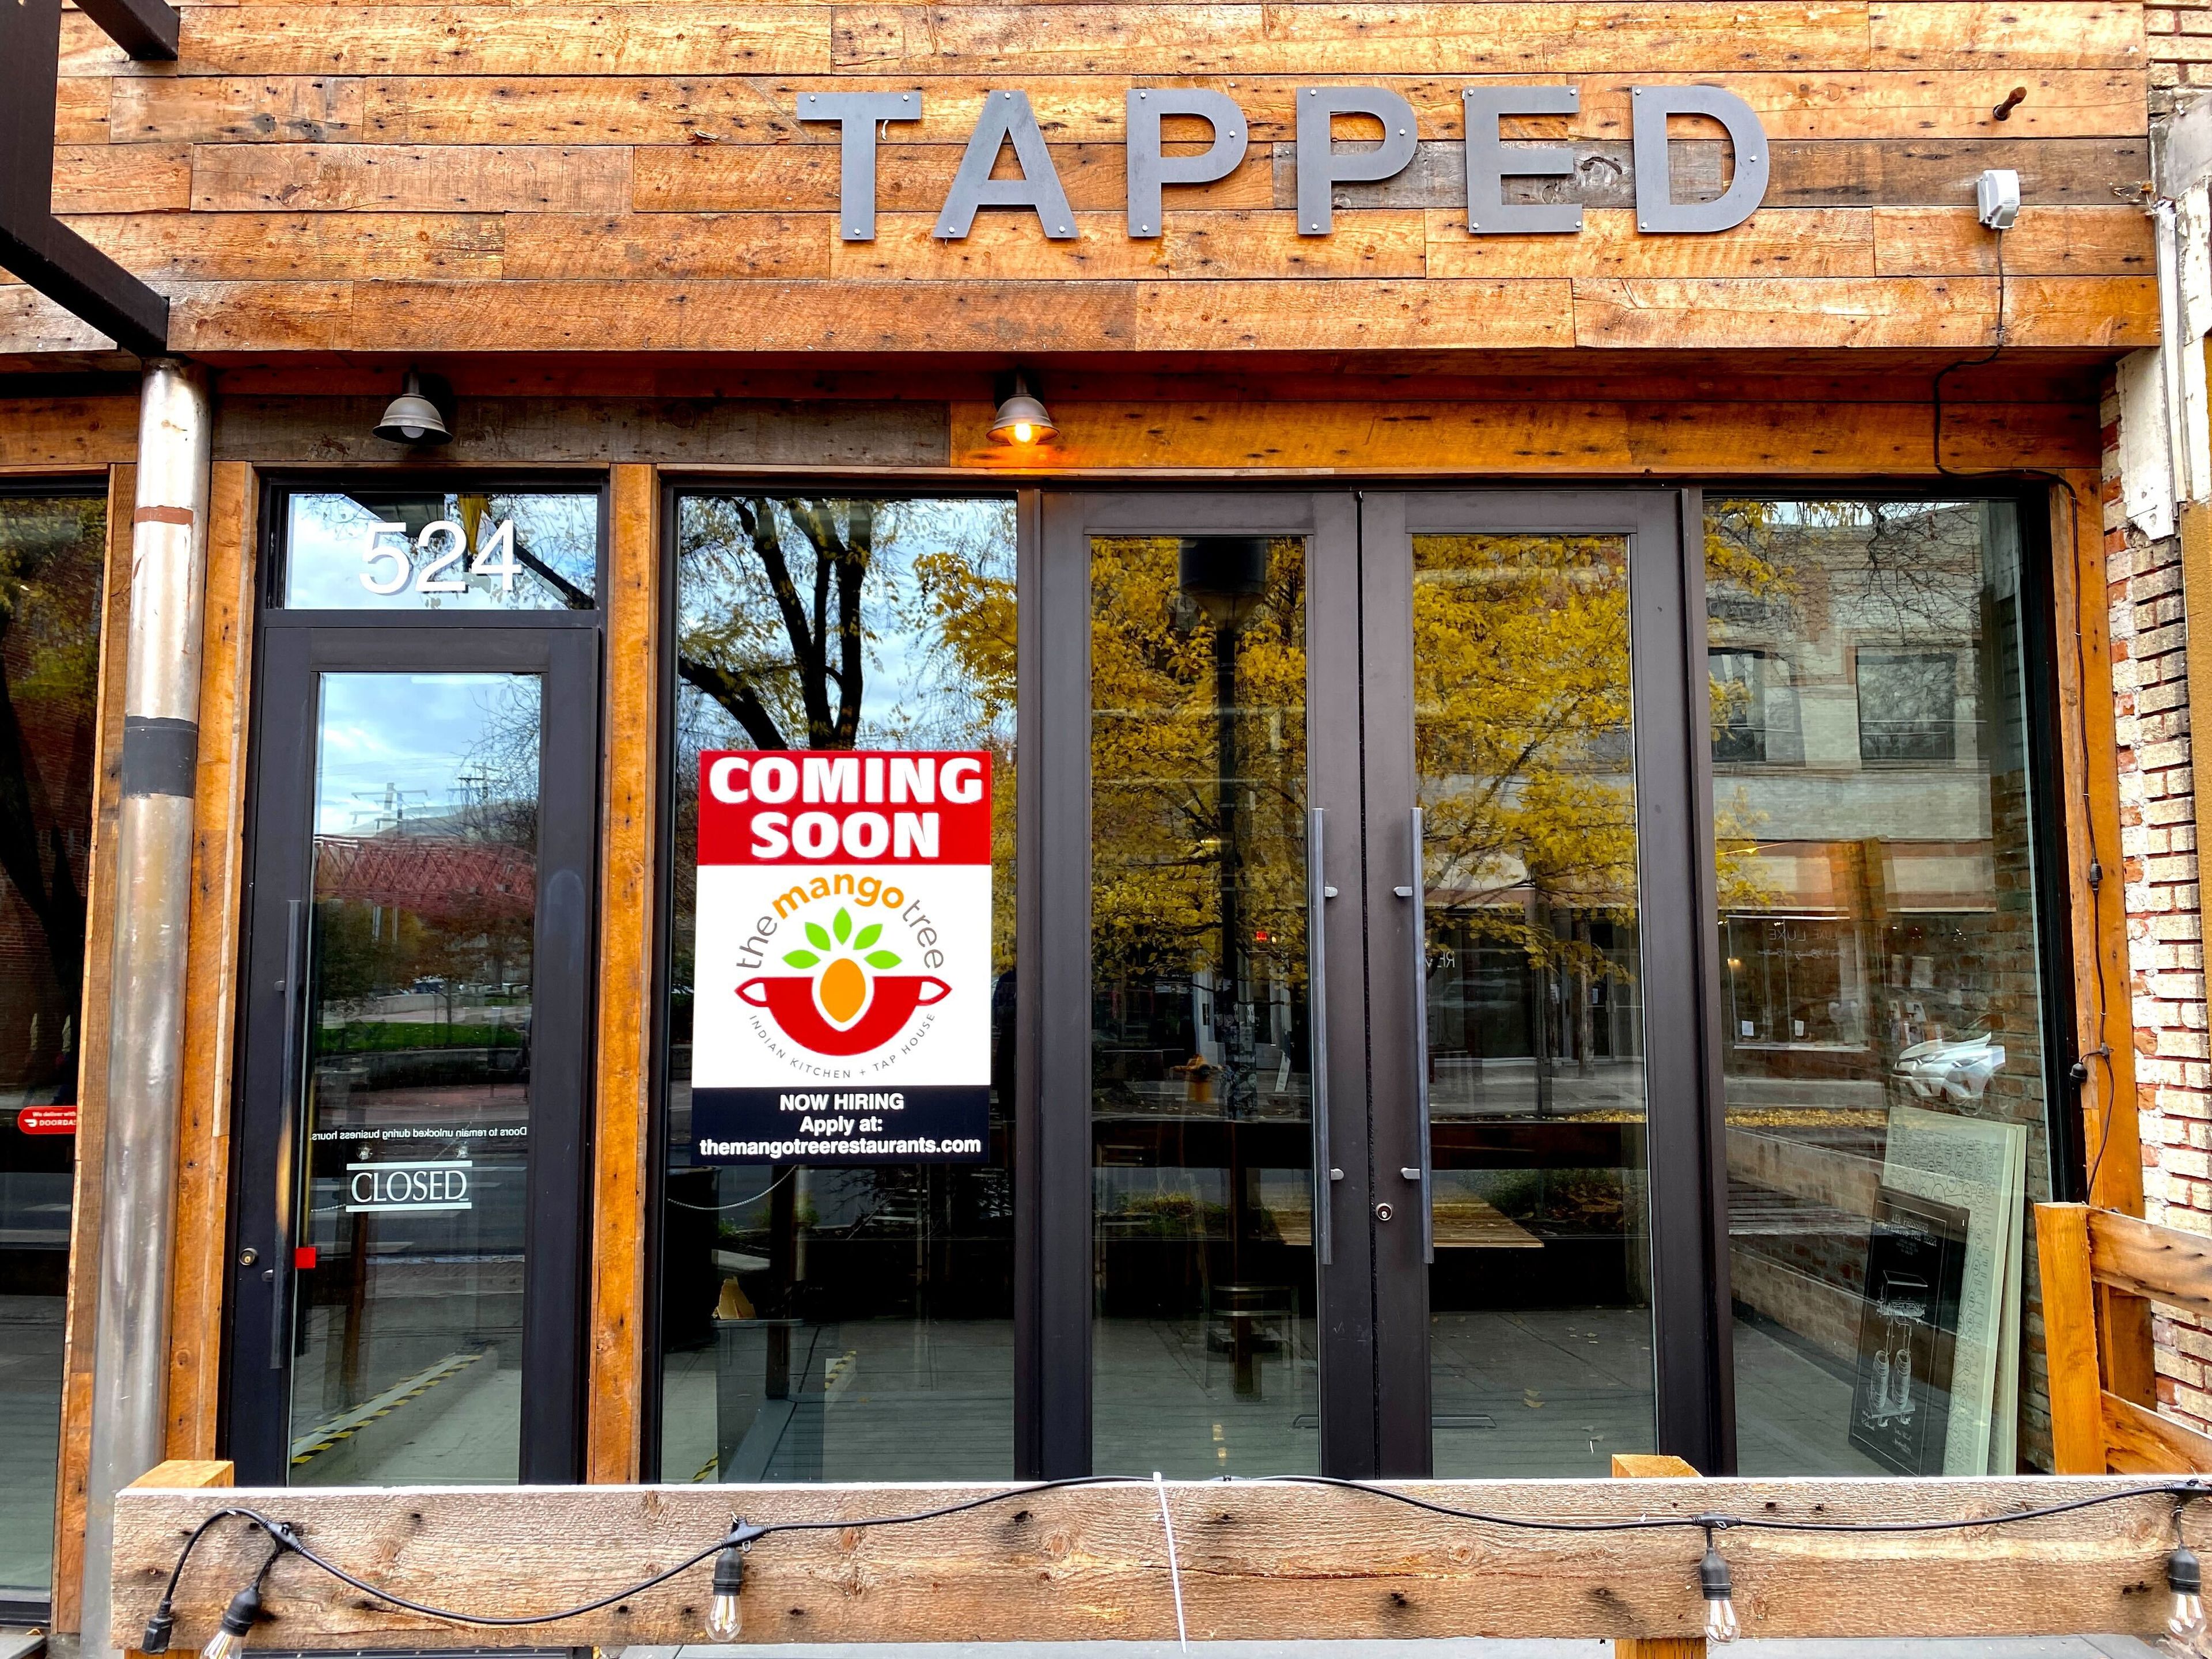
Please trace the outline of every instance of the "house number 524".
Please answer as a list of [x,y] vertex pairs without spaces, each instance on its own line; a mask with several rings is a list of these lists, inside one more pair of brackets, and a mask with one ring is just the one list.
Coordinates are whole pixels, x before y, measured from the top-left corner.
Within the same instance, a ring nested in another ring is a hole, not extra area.
[[467,590],[465,577],[498,577],[501,592],[511,594],[519,567],[515,560],[512,520],[498,521],[471,561],[463,565],[468,550],[466,535],[460,524],[441,519],[424,526],[409,547],[404,524],[381,521],[368,527],[361,556],[367,568],[359,574],[362,586],[372,593],[385,597],[398,595],[410,587],[423,594],[462,593]]

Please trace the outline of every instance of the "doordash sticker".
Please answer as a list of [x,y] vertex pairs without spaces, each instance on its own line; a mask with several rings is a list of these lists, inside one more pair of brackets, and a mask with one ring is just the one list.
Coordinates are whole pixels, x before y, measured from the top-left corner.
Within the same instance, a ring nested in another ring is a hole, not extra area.
[[990,1071],[991,774],[988,751],[708,751],[701,757],[691,1122],[697,1162],[852,1164],[981,1161],[987,1154]]

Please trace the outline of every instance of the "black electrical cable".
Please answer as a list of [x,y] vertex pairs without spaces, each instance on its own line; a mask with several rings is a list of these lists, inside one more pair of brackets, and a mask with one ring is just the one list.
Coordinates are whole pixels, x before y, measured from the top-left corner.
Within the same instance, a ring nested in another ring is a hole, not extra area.
[[[287,1522],[274,1521],[253,1510],[228,1505],[207,1517],[189,1536],[173,1570],[162,1607],[167,1610],[192,1550],[213,1525],[228,1516],[246,1519],[279,1544],[271,1557],[289,1552],[357,1591],[399,1609],[448,1622],[495,1627],[514,1627],[556,1623],[581,1616],[630,1598],[681,1574],[732,1544],[747,1545],[770,1534],[904,1525],[929,1521],[1050,1491],[1103,1484],[1152,1484],[1138,1477],[1091,1475],[1040,1482],[921,1511],[890,1516],[792,1520],[757,1523],[738,1522],[705,1547],[649,1577],[586,1603],[550,1613],[526,1615],[476,1615],[411,1601],[359,1577],[310,1547]],[[149,1645],[145,1650],[155,1653],[162,1649]]]
[[1351,1479],[1312,1475],[1229,1478],[1237,1484],[1308,1485],[1357,1491],[1442,1516],[1504,1528],[1562,1533],[1606,1533],[1665,1528],[1738,1529],[1823,1534],[1855,1533],[1936,1533],[2014,1524],[2149,1496],[2171,1497],[2183,1501],[2212,1496],[2212,1482],[2194,1480],[2121,1489],[2031,1509],[1991,1516],[1919,1521],[1869,1522],[1797,1520],[1705,1513],[1676,1516],[1646,1516],[1601,1521],[1547,1520],[1469,1510],[1430,1501],[1390,1487]]
[[1954,362],[1936,374],[1932,383],[1933,418],[1932,453],[1936,471],[1947,477],[1972,476],[1957,471],[1947,465],[1942,457],[1943,383],[1949,375],[1965,368],[1982,367],[1995,361],[2005,349],[2005,325],[2008,283],[2004,258],[2004,229],[1995,231],[1995,248],[1997,285],[1997,305],[1992,343],[1983,356]]
[[[592,1601],[549,1613],[523,1615],[476,1614],[412,1601],[360,1577],[310,1547],[290,1525],[242,1507],[227,1506],[205,1518],[188,1538],[173,1570],[156,1624],[167,1618],[175,1589],[192,1551],[216,1522],[231,1517],[244,1519],[269,1535],[274,1547],[253,1581],[258,1586],[281,1555],[291,1553],[340,1583],[394,1608],[450,1623],[489,1627],[517,1627],[563,1622],[620,1602],[668,1581],[733,1545],[745,1547],[775,1533],[839,1530],[919,1523],[1058,1490],[1098,1485],[1152,1485],[1139,1477],[1097,1475],[1042,1481],[904,1515],[735,1523],[715,1540],[661,1571]],[[1641,1516],[1614,1520],[1552,1520],[1465,1509],[1370,1482],[1316,1474],[1224,1478],[1221,1484],[1301,1485],[1357,1492],[1448,1518],[1513,1530],[1595,1534],[1693,1528],[1712,1533],[1731,1529],[1823,1534],[1903,1534],[1957,1531],[2016,1524],[2151,1496],[2171,1498],[2179,1505],[2212,1494],[2212,1483],[2197,1480],[2131,1487],[1999,1515],[1919,1521],[1869,1522],[1795,1520],[1709,1513],[1679,1516]],[[148,1652],[166,1650],[167,1630],[149,1626]]]

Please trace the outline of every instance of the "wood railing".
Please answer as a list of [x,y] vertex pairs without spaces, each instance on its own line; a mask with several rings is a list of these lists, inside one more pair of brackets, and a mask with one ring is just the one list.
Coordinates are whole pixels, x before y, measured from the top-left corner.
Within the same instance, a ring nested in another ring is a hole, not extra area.
[[[1697,1654],[1704,1616],[1696,1569],[1707,1540],[1697,1524],[1603,1533],[1528,1530],[1417,1510],[1363,1490],[1244,1481],[1116,1484],[1020,1492],[1000,1504],[919,1524],[773,1534],[750,1550],[743,1601],[745,1643],[1174,1639],[1178,1619],[1163,1504],[1170,1516],[1190,1639],[1493,1636],[1612,1638],[1639,1656]],[[1724,1529],[1717,1535],[1747,1638],[2155,1634],[2166,1615],[2163,1571],[2176,1506],[2160,1484],[2110,1476],[2080,1478],[1521,1480],[1390,1483],[1430,1502],[1534,1522],[1711,1515],[1820,1524],[1978,1520],[2111,1492],[2118,1500],[2007,1525],[1922,1533]],[[979,1485],[206,1490],[201,1466],[164,1466],[118,1500],[112,1642],[134,1648],[190,1530],[224,1504],[239,1504],[294,1527],[308,1546],[383,1589],[436,1606],[511,1615],[576,1606],[663,1571],[722,1536],[736,1512],[754,1523],[803,1519],[844,1522],[911,1513],[994,1490]],[[337,1585],[298,1556],[282,1557],[267,1577],[258,1647],[294,1651],[501,1645],[618,1647],[701,1643],[711,1592],[711,1560],[596,1612],[553,1625],[489,1631],[408,1614]],[[173,1654],[198,1648],[270,1553],[264,1536],[237,1520],[211,1528],[180,1583]],[[2209,1549],[2210,1504],[2191,1506],[2188,1535]],[[1680,1474],[1679,1468],[1631,1465],[1622,1474]]]
[[2212,1238],[2080,1204],[2043,1204],[2036,1210],[2042,1305],[2050,1382],[2054,1467],[2062,1474],[2212,1473],[2212,1437],[2105,1389],[2099,1365],[2098,1287],[2212,1316]]

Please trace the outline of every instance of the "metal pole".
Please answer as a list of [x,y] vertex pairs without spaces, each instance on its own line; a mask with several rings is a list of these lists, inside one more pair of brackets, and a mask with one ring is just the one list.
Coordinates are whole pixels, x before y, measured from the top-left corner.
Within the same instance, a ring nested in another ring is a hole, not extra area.
[[99,1279],[82,1605],[84,1651],[108,1652],[114,1494],[163,1459],[174,1183],[186,958],[203,602],[210,483],[211,406],[204,374],[171,359],[149,361],[143,381],[124,714]]

